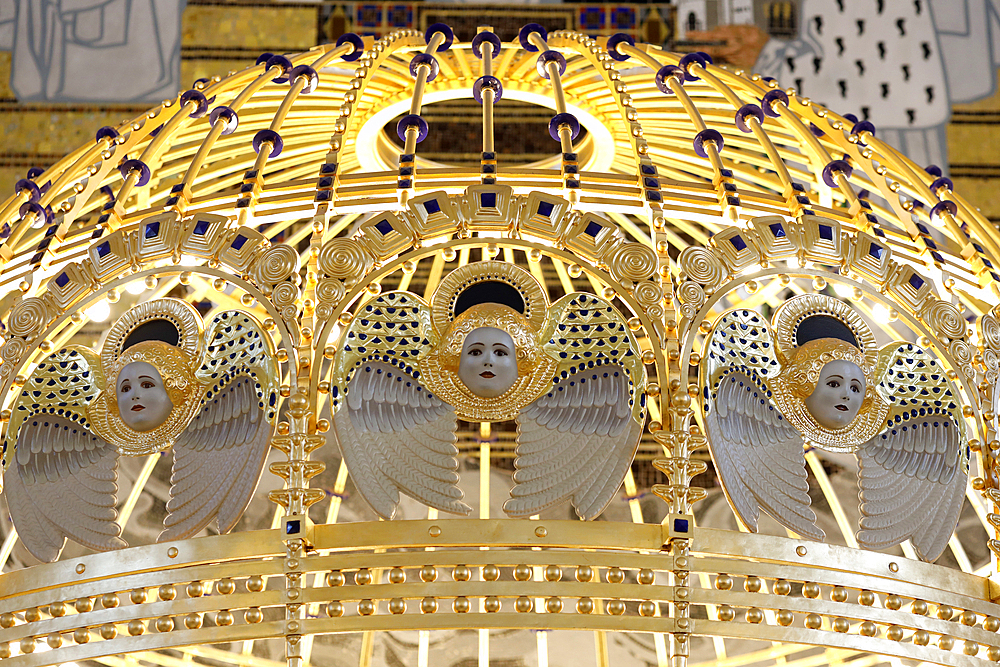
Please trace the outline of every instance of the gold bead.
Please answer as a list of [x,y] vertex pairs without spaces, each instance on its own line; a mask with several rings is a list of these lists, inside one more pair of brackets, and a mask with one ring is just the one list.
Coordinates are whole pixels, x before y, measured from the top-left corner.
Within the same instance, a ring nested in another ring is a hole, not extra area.
[[216,591],[222,595],[228,595],[233,593],[236,589],[235,582],[231,579],[225,578],[217,581],[216,586]]
[[929,644],[930,639],[930,635],[927,631],[923,630],[917,630],[912,639],[914,645],[921,646],[925,646]]
[[24,613],[24,617],[26,622],[35,622],[41,619],[39,608],[28,608]]
[[589,614],[593,612],[595,607],[593,599],[586,597],[581,597],[576,604],[576,609],[579,614]]
[[838,586],[832,590],[831,595],[831,600],[835,602],[846,602],[848,598],[848,589]]
[[806,616],[805,622],[805,626],[809,629],[820,629],[822,626],[822,617],[815,613],[811,613]]
[[374,614],[376,610],[376,604],[370,599],[363,599],[358,602],[358,613],[363,616],[369,616]]
[[646,350],[642,352],[641,358],[643,363],[647,365],[654,363],[656,358],[655,353],[651,350]]
[[464,565],[458,565],[453,569],[452,577],[454,581],[461,582],[469,581],[471,577],[471,569]]
[[530,613],[533,609],[533,602],[531,598],[524,596],[520,596],[515,601],[514,607],[516,612],[521,613]]
[[1000,628],[1000,618],[989,616],[985,618],[983,623],[983,627],[986,631],[991,632],[997,632]]
[[746,591],[752,593],[756,593],[760,591],[762,586],[761,578],[754,576],[748,576],[745,580],[744,587]]
[[950,620],[954,615],[954,610],[951,606],[946,604],[941,604],[943,605],[939,605],[936,613],[938,618],[942,620]]
[[877,626],[873,622],[869,621],[864,621],[861,625],[859,631],[862,636],[868,637],[872,637],[876,636],[877,632]]
[[633,317],[628,320],[627,323],[628,328],[632,331],[638,331],[642,326],[641,320],[637,317]]
[[240,300],[242,305],[248,308],[252,307],[255,303],[255,299],[252,295],[248,293],[241,294]]
[[63,643],[63,639],[60,633],[54,632],[49,634],[46,640],[47,645],[52,649],[56,649],[61,647]]
[[20,650],[22,654],[30,654],[34,652],[36,647],[35,639],[31,637],[27,637],[20,640]]
[[428,565],[425,566],[420,569],[420,577],[422,581],[428,583],[433,582],[437,579],[438,573],[436,567]]
[[343,616],[344,612],[344,608],[342,602],[338,601],[333,601],[328,603],[326,607],[326,613],[328,617],[339,617]]
[[227,285],[227,281],[223,278],[220,277],[213,280],[212,285],[214,289],[221,292],[225,290]]
[[11,650],[9,642],[0,642],[0,659],[8,659],[11,655]]
[[134,636],[139,636],[145,633],[146,628],[143,621],[139,619],[134,619],[128,622],[127,628],[129,635]]
[[918,615],[926,615],[928,612],[928,606],[926,601],[920,600],[914,600],[911,604],[911,612]]
[[0,627],[5,629],[9,628],[14,627],[16,622],[14,614],[9,612],[4,612],[0,617]]
[[391,598],[388,604],[388,608],[391,614],[397,615],[402,614],[406,611],[406,605],[405,601],[401,598]]
[[888,628],[886,633],[886,637],[892,641],[901,641],[904,635],[904,630],[899,626],[893,625]]
[[145,602],[147,598],[147,594],[145,588],[138,588],[130,591],[130,599],[133,604],[140,604]]
[[369,294],[373,296],[378,296],[381,292],[381,285],[376,282],[372,282],[366,286],[366,289]]
[[544,574],[545,580],[549,582],[556,582],[562,580],[562,567],[555,565],[550,565],[545,567]]
[[760,624],[764,619],[764,614],[760,609],[756,608],[748,608],[745,615],[747,622],[754,624]]
[[251,607],[246,610],[244,614],[245,621],[249,624],[254,624],[262,622],[263,618],[263,614],[260,608],[255,607]]
[[615,584],[619,584],[623,583],[625,576],[624,571],[617,567],[613,567],[608,569],[606,573],[606,579],[608,583]]
[[405,571],[398,567],[393,567],[390,571],[388,577],[389,582],[393,584],[401,584],[405,582],[406,578]]
[[107,623],[100,627],[100,634],[102,638],[106,640],[110,640],[115,638],[117,634],[117,629],[114,623]]
[[191,280],[193,276],[192,272],[186,271],[179,274],[178,278],[178,282],[182,285],[189,285]]
[[746,282],[744,286],[746,290],[749,294],[755,294],[759,289],[759,284],[755,281],[750,280]]
[[621,600],[616,599],[608,601],[607,606],[607,612],[612,615],[623,615],[626,609],[626,604]]
[[788,596],[791,592],[791,585],[788,581],[782,580],[776,580],[773,586],[773,590],[774,594],[782,596]]
[[886,609],[893,610],[899,610],[902,605],[902,600],[898,595],[892,594],[886,597],[884,605]]
[[939,648],[945,651],[950,651],[953,649],[955,641],[954,638],[948,635],[942,635],[938,640],[937,644]]
[[256,593],[264,590],[265,584],[263,578],[259,575],[250,576],[246,581],[246,589],[250,592]]
[[343,586],[346,581],[345,575],[339,571],[332,571],[326,574],[326,586],[333,587]]
[[848,632],[850,628],[850,624],[848,620],[842,617],[838,617],[833,620],[832,627],[834,631],[840,633],[844,633]]
[[779,610],[776,615],[776,620],[779,625],[786,627],[792,624],[794,620],[794,615],[790,611],[786,610]]
[[144,279],[144,284],[147,289],[151,290],[156,288],[158,281],[155,276],[146,276]]
[[501,603],[500,599],[494,596],[488,596],[484,602],[484,608],[486,612],[491,613],[495,613],[500,611],[501,607]]
[[528,251],[528,257],[529,261],[534,262],[539,262],[542,256],[542,252],[538,249],[532,249]]
[[866,606],[872,606],[876,600],[875,595],[872,591],[864,590],[860,592],[858,599],[859,604]]
[[716,578],[715,585],[716,589],[720,590],[725,591],[731,590],[733,586],[733,580],[731,576],[727,574],[719,574]]
[[609,301],[613,300],[616,296],[616,292],[614,288],[610,287],[605,287],[602,291],[603,298]]
[[409,274],[413,274],[415,271],[417,266],[416,262],[410,260],[403,263],[401,267],[404,273]]
[[642,585],[652,585],[655,581],[655,572],[650,569],[641,569],[637,576],[637,582]]
[[807,598],[814,599],[819,597],[821,592],[820,586],[814,582],[806,582],[802,588],[802,592],[803,596]]
[[452,606],[455,613],[468,613],[471,609],[471,604],[468,598],[463,596],[461,596],[456,598],[453,602]]
[[155,627],[157,632],[164,633],[171,632],[174,628],[174,621],[172,617],[168,616],[158,618],[155,622]]
[[66,611],[66,607],[65,603],[61,602],[54,602],[49,607],[49,614],[54,617],[61,617],[65,615]]
[[184,617],[184,624],[187,629],[199,629],[202,625],[203,619],[200,613],[190,613]]
[[205,587],[203,583],[199,581],[188,583],[186,590],[187,597],[192,598],[197,598],[203,596],[205,591]]
[[101,601],[102,607],[106,609],[118,607],[119,603],[119,599],[116,593],[107,593],[102,596]]
[[[990,646],[987,650],[987,655],[990,660],[996,662],[1000,661],[1000,647],[994,646]],[[1,654],[0,657],[4,657]]]
[[513,572],[514,579],[517,581],[527,581],[531,578],[532,572],[532,568],[525,564],[519,564],[514,567]]
[[816,277],[813,281],[813,287],[815,291],[819,292],[823,290],[827,287],[827,281],[822,277]]
[[594,575],[594,571],[592,567],[588,565],[576,567],[576,580],[579,582],[589,582],[593,580]]
[[968,640],[964,642],[963,649],[963,653],[970,656],[974,656],[978,654],[980,647],[978,643],[972,640]]
[[457,257],[457,251],[453,248],[447,248],[442,251],[442,257],[446,262],[450,262],[454,261]]
[[571,278],[579,278],[583,272],[583,268],[578,264],[572,264],[567,268],[567,272]]
[[74,630],[73,635],[74,642],[77,644],[84,644],[89,643],[90,639],[90,633],[88,628],[78,628]]
[[978,616],[974,611],[968,610],[963,612],[960,616],[960,621],[963,625],[971,627],[976,625],[978,620]]
[[500,574],[500,569],[495,565],[490,564],[482,567],[482,579],[485,581],[498,581]]
[[547,613],[554,614],[560,613],[563,608],[563,603],[559,597],[554,596],[547,598],[546,603],[546,609]]
[[366,585],[371,584],[373,580],[372,574],[370,570],[366,568],[362,568],[357,571],[355,575],[355,580],[356,584],[361,585]]
[[720,621],[727,622],[731,621],[735,619],[735,610],[731,607],[727,605],[723,605],[718,608],[718,617]]
[[228,626],[234,624],[234,616],[231,611],[227,610],[220,610],[216,615],[216,625],[221,626]]

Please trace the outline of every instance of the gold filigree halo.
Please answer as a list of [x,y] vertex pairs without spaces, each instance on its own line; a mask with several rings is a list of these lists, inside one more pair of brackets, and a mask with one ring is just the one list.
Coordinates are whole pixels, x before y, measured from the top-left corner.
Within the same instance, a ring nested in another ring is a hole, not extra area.
[[536,332],[541,329],[547,316],[548,302],[546,295],[537,280],[527,271],[510,262],[492,260],[467,264],[449,273],[441,282],[431,299],[431,321],[436,332],[442,337],[456,317],[454,312],[459,297],[464,291],[477,283],[492,281],[505,283],[517,290],[523,299],[525,308],[523,314]]
[[[550,386],[559,363],[544,352],[538,339],[538,329],[525,317],[510,307],[495,303],[483,303],[472,307],[458,316],[441,338],[440,342],[418,362],[421,372],[421,378],[427,388],[441,399],[455,407],[459,417],[471,421],[502,421],[513,419],[521,409],[535,399]],[[464,341],[467,334],[480,327],[493,327],[507,332],[514,341],[518,371],[518,376],[512,387],[498,397],[486,398],[475,395],[461,380],[458,374],[459,362]]]
[[[101,352],[101,368],[106,385],[88,409],[88,418],[97,434],[116,447],[122,454],[136,456],[158,452],[172,445],[174,440],[187,426],[199,405],[204,389],[195,376],[200,356],[204,326],[201,316],[191,305],[178,299],[164,298],[148,301],[131,308],[112,325]],[[128,427],[120,417],[115,389],[118,375],[124,366],[134,361],[145,361],[154,366],[160,374],[174,407],[166,421],[157,428],[144,432],[136,431]],[[123,352],[122,347],[130,334],[140,326],[154,320],[167,320],[178,330],[178,345],[174,346],[162,341],[145,341],[133,345]]]
[[804,294],[793,297],[778,307],[772,318],[772,328],[775,333],[775,352],[783,368],[791,363],[797,349],[796,336],[799,325],[808,318],[819,315],[824,315],[838,320],[852,331],[868,364],[873,368],[878,364],[878,344],[870,327],[855,310],[839,299],[821,294]]

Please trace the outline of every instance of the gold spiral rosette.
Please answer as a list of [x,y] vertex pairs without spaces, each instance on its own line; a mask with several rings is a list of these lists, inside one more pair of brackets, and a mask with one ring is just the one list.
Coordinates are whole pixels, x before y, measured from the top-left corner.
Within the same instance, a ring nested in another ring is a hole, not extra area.
[[987,313],[978,319],[979,345],[982,356],[986,382],[991,385],[995,384],[1000,376],[1000,324],[992,313]]
[[702,285],[707,292],[712,292],[726,279],[728,272],[723,264],[712,250],[703,247],[691,246],[682,251],[678,259],[681,270],[689,279]]
[[960,368],[964,376],[970,380],[974,380],[976,376],[976,371],[973,365],[973,351],[971,346],[964,340],[960,338],[956,338],[950,342],[947,349],[949,354]]
[[677,295],[681,302],[680,312],[683,318],[691,320],[695,315],[706,302],[707,298],[705,289],[699,284],[693,281],[689,280],[681,284],[677,291]]
[[250,268],[249,272],[257,284],[263,288],[267,288],[287,279],[294,274],[298,273],[300,266],[300,259],[297,251],[289,245],[279,244],[269,248],[262,253]]
[[646,245],[639,243],[621,243],[612,248],[604,258],[609,268],[610,273],[619,281],[639,282],[651,276],[657,270],[657,260],[656,253]]
[[12,335],[26,338],[30,343],[52,319],[52,314],[46,302],[40,298],[34,297],[29,297],[20,301],[13,309],[7,322],[7,329]]
[[14,337],[7,340],[0,349],[0,358],[3,362],[0,366],[0,375],[5,377],[10,374],[13,368],[27,350],[30,345],[22,338]]
[[334,278],[323,278],[317,284],[315,290],[315,295],[317,300],[316,315],[319,320],[328,320],[332,315],[338,303],[342,300],[346,293],[346,288],[344,284],[341,280]]
[[273,289],[270,297],[273,303],[278,307],[282,318],[288,320],[292,320],[297,316],[298,310],[298,306],[297,302],[300,295],[300,291],[298,287],[290,282],[286,281],[278,284]]
[[920,320],[941,339],[963,339],[967,334],[967,324],[958,309],[950,303],[937,299],[930,299],[924,305],[919,314]]
[[318,260],[320,269],[329,277],[343,279],[357,278],[367,273],[373,264],[373,259],[356,241],[344,238],[336,238],[328,242],[321,248]]
[[643,306],[647,308],[655,307],[659,305],[663,297],[663,290],[661,285],[650,281],[637,282],[633,289],[633,294],[638,302]]

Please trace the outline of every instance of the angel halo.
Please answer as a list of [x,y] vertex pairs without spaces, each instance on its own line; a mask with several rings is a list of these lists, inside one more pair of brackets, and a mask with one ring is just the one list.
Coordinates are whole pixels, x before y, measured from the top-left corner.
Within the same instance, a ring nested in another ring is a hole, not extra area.
[[100,354],[81,346],[71,345],[50,355],[35,368],[16,401],[6,438],[14,446],[4,463],[4,479],[11,516],[26,548],[41,561],[57,559],[67,538],[99,551],[124,547],[116,510],[118,456],[148,455],[172,447],[173,459],[170,495],[160,541],[191,537],[217,517],[221,533],[232,529],[249,502],[261,474],[275,420],[278,390],[278,371],[269,337],[251,316],[235,311],[220,311],[206,327],[197,311],[183,300],[167,298],[148,301],[131,308],[111,327]]
[[819,540],[826,538],[810,505],[805,447],[811,444],[825,451],[853,453],[857,461],[861,504],[858,543],[868,549],[884,549],[909,539],[922,559],[934,561],[946,546],[956,526],[964,499],[969,455],[958,393],[938,360],[912,343],[893,342],[880,349],[869,327],[856,311],[834,297],[815,294],[793,297],[776,310],[770,325],[756,312],[738,308],[722,314],[711,331],[701,366],[706,431],[713,459],[727,498],[742,524],[756,533],[760,510],[801,536]]
[[551,305],[530,273],[509,262],[487,261],[465,265],[446,276],[428,304],[409,292],[387,292],[362,308],[345,331],[333,364],[331,387],[334,432],[361,495],[380,517],[394,517],[401,492],[440,510],[462,514],[471,512],[459,487],[456,435],[459,420],[489,422],[518,420],[515,485],[503,510],[512,517],[531,516],[568,499],[582,518],[593,519],[612,501],[632,460],[644,422],[644,370],[635,341],[619,311],[596,295],[570,293]]

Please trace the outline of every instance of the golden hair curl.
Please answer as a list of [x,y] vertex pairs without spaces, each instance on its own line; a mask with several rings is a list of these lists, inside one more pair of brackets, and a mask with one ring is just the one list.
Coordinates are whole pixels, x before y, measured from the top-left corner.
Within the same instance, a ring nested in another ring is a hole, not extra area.
[[814,392],[823,368],[826,364],[836,360],[848,361],[858,366],[865,375],[866,385],[866,399],[875,387],[874,369],[870,367],[863,352],[857,347],[839,339],[826,338],[808,341],[796,349],[791,363],[785,372],[788,386],[799,398],[807,398]]
[[[130,347],[103,370],[107,385],[88,409],[88,416],[97,434],[116,446],[125,454],[140,455],[156,452],[170,445],[189,423],[204,393],[204,388],[195,377],[195,361],[191,355],[180,348],[161,341],[144,341]],[[119,374],[129,363],[144,362],[153,366],[160,375],[173,406],[170,414],[163,424],[149,431],[143,432],[136,431],[127,426],[121,418],[117,398],[117,382]]]

